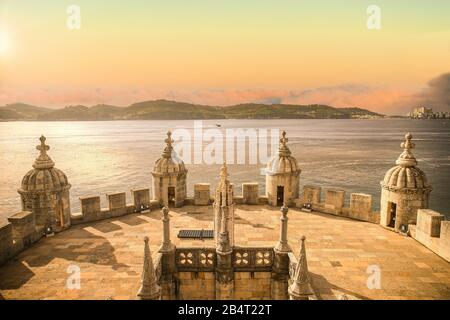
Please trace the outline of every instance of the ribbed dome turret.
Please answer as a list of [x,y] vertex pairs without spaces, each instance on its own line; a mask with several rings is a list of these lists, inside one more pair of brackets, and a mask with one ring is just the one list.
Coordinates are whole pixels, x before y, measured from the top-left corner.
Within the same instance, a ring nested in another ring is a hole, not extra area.
[[268,163],[266,169],[266,173],[270,175],[276,174],[293,173],[300,173],[301,171],[298,165],[297,161],[291,154],[291,152],[286,143],[288,142],[288,138],[286,138],[286,133],[284,130],[282,133],[282,137],[280,141],[279,149],[276,155],[271,158]]
[[59,191],[70,188],[70,185],[66,176],[62,171],[54,167],[55,164],[46,152],[51,148],[45,144],[46,138],[42,135],[40,138],[41,143],[36,148],[40,151],[40,155],[36,159],[33,165],[33,169],[26,174],[22,180],[21,187],[18,191],[20,193],[46,191],[50,192]]
[[404,150],[396,161],[397,165],[386,172],[384,179],[381,183],[382,186],[391,189],[401,189],[405,188],[410,189],[414,189],[431,188],[429,186],[424,172],[417,167],[417,161],[411,151],[416,146],[412,141],[412,134],[408,133],[405,136],[405,141],[400,145]]
[[185,167],[184,162],[178,157],[173,149],[172,143],[174,142],[171,136],[171,131],[167,132],[167,137],[165,141],[166,142],[166,146],[160,158],[156,160],[154,165],[153,172],[157,174],[174,173],[186,172],[187,171]]

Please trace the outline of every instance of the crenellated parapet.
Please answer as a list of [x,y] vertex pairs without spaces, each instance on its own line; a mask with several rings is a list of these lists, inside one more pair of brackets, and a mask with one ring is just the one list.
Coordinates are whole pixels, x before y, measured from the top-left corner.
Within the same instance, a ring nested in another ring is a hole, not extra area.
[[97,221],[121,216],[125,215],[149,210],[159,208],[159,201],[155,200],[150,200],[150,189],[132,189],[131,192],[133,200],[131,203],[127,202],[126,192],[110,193],[106,194],[108,206],[107,208],[101,208],[101,201],[100,196],[88,196],[80,197],[81,207],[81,213],[72,215],[72,223],[75,224]]
[[322,188],[317,186],[305,186],[301,195],[296,201],[296,207],[334,215],[345,217],[358,220],[379,224],[379,213],[373,210],[373,205],[372,196],[364,193],[351,193],[348,207],[346,204],[346,192],[343,190],[332,188],[323,190],[325,195],[324,200],[322,200]]
[[417,213],[417,225],[409,225],[409,230],[413,238],[446,260],[450,262],[450,221],[446,221],[445,216],[435,211],[428,209],[419,209]]
[[37,227],[34,213],[30,211],[21,211],[8,218],[8,221],[0,225],[0,265],[15,256],[23,250],[39,240],[44,234],[42,227]]

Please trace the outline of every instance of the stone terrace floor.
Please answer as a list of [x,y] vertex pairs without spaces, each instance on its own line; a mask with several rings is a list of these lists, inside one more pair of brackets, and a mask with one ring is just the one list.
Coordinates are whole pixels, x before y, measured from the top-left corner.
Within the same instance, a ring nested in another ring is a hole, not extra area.
[[[289,215],[288,239],[294,251],[298,256],[301,235],[305,235],[308,261],[314,287],[322,299],[338,299],[344,293],[351,299],[450,299],[450,264],[411,238],[398,235],[377,225],[319,213],[305,213],[291,208]],[[143,260],[143,236],[150,236],[152,253],[156,252],[161,240],[162,225],[160,211],[143,214],[135,214],[85,225],[76,226],[53,237],[45,238],[0,268],[0,299],[134,299],[139,286]],[[235,232],[236,244],[244,246],[274,246],[279,236],[279,210],[266,206],[243,206],[237,206]],[[210,207],[187,206],[170,212],[172,241],[178,246],[212,246],[212,240],[181,240],[176,237],[180,229],[212,229],[212,212]],[[72,264],[81,268],[81,290],[66,290],[67,269]],[[381,289],[367,289],[368,265],[379,265],[381,272]]]

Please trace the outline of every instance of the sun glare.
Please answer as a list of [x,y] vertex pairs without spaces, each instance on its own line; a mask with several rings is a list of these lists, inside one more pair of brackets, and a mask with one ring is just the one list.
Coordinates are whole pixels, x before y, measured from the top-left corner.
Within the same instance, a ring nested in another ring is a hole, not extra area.
[[1,30],[0,31],[0,55],[6,55],[10,48],[10,40],[6,32]]

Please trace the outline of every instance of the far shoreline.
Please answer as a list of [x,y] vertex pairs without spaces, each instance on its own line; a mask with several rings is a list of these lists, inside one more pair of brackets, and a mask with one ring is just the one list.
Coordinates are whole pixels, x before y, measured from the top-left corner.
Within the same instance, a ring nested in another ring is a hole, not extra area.
[[387,117],[369,118],[222,118],[218,119],[214,118],[210,118],[206,119],[202,118],[196,118],[174,119],[108,119],[100,120],[96,119],[88,120],[71,119],[49,120],[28,120],[24,119],[10,120],[0,120],[0,122],[97,122],[130,121],[189,121],[187,120],[196,121],[233,120],[237,121],[246,120],[306,120],[391,120],[395,119],[414,120],[447,120],[445,119],[412,119],[407,117],[395,116],[390,117],[386,116]]

